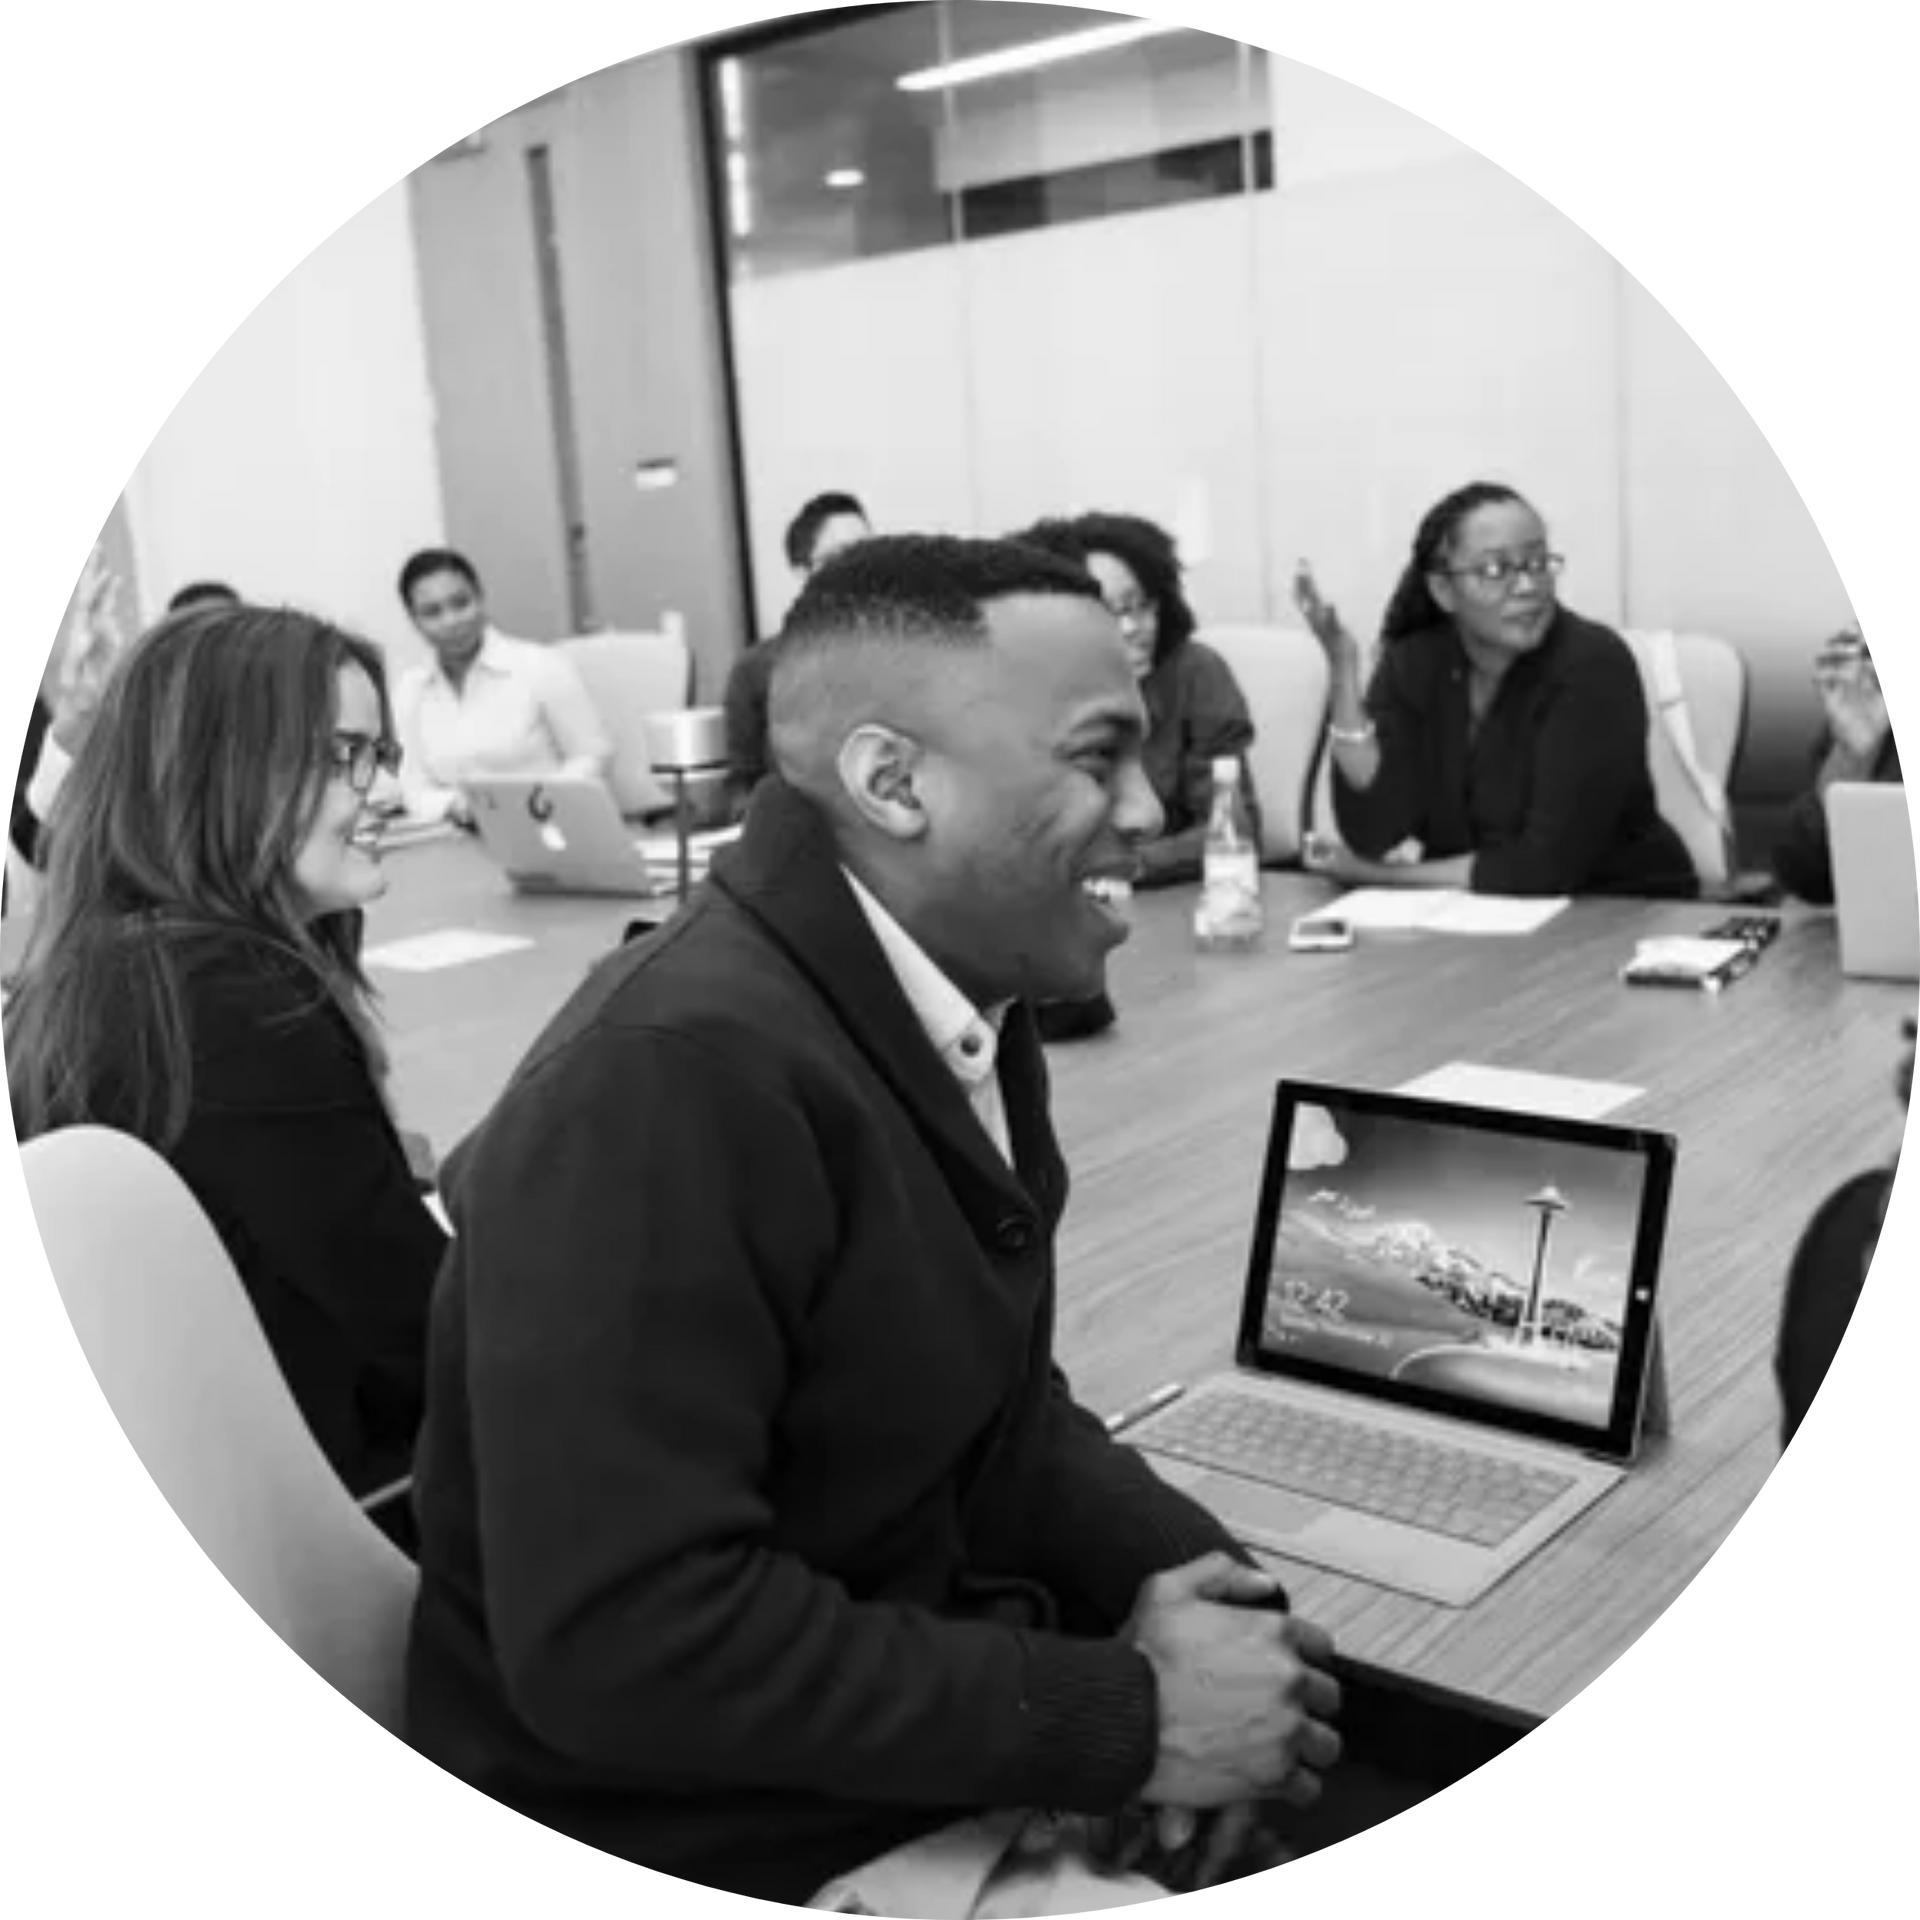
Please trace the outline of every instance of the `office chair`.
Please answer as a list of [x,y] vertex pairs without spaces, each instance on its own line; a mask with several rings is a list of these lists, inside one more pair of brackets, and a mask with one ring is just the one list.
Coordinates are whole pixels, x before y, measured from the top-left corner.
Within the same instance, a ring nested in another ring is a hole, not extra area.
[[576,666],[614,747],[608,783],[622,815],[630,817],[661,812],[673,807],[674,794],[653,772],[643,726],[646,716],[687,707],[691,691],[691,656],[684,636],[677,632],[596,632],[564,641],[568,659]]
[[1206,627],[1195,636],[1225,659],[1246,698],[1257,731],[1247,758],[1260,807],[1262,863],[1275,864],[1298,858],[1307,822],[1308,790],[1325,721],[1330,676],[1324,650],[1305,628],[1254,626]]
[[1685,843],[1705,892],[1723,889],[1734,878],[1729,789],[1737,771],[1747,717],[1747,672],[1743,657],[1731,643],[1705,635],[1629,631],[1625,635],[1640,667],[1649,710],[1649,765],[1659,810]]
[[301,1658],[390,1732],[401,1733],[404,1657],[416,1570],[366,1516],[325,1458],[299,1412],[224,1247],[187,1187],[164,1160],[131,1135],[85,1125],[34,1138],[21,1151],[28,1190],[55,1280],[88,1362],[135,1453],[190,1534],[244,1599]]

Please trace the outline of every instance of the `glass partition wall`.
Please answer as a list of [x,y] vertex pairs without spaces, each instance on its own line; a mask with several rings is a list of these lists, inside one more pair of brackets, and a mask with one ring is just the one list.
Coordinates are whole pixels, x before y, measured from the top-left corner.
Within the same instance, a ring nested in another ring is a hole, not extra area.
[[1041,514],[1102,507],[1146,513],[1175,529],[1192,569],[1195,603],[1216,618],[1259,618],[1266,606],[1258,296],[1262,241],[1251,203],[1273,187],[1271,91],[1263,52],[1220,37],[1084,8],[942,0],[813,14],[708,52],[704,71],[756,615],[762,632],[775,627],[796,586],[780,546],[783,526],[806,497],[829,488],[858,494],[878,527],[1005,532]]
[[780,533],[805,498],[830,488],[861,495],[878,527],[1001,533],[1044,513],[1101,507],[1149,514],[1179,536],[1201,623],[1296,624],[1288,583],[1302,555],[1357,633],[1373,633],[1425,508],[1465,480],[1504,480],[1539,505],[1568,564],[1560,589],[1571,607],[1616,626],[1714,632],[1741,645],[1754,680],[1745,784],[1788,792],[1803,777],[1808,647],[1851,616],[1832,559],[1763,434],[1681,328],[1598,243],[1514,177],[1433,125],[1323,71],[1218,37],[1086,8],[941,0],[804,15],[700,50],[742,479],[758,628],[774,628],[794,592]]

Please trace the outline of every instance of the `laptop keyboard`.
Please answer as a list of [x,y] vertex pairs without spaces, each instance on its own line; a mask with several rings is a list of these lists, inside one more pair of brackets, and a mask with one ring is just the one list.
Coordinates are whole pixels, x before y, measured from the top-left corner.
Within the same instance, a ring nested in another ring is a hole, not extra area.
[[1574,1477],[1473,1450],[1227,1390],[1203,1394],[1172,1407],[1141,1436],[1142,1444],[1176,1458],[1484,1547],[1497,1547],[1574,1483]]

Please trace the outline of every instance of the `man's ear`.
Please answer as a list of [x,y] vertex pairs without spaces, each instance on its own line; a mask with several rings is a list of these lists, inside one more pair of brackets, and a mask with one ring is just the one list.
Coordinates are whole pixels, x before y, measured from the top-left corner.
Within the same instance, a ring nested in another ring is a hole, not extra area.
[[920,838],[927,831],[928,817],[916,783],[923,752],[914,739],[882,724],[868,723],[856,728],[842,743],[835,763],[842,787],[863,819],[890,837],[902,841]]

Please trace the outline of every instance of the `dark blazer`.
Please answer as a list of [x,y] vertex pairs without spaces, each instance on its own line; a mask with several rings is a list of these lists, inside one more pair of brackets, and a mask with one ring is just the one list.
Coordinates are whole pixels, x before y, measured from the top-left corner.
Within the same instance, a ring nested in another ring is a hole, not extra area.
[[410,1738],[429,1757],[533,1818],[661,1871],[767,1899],[802,1903],[831,1876],[965,1813],[998,1806],[1115,1809],[1141,1788],[1154,1762],[1156,1710],[1151,1668],[1114,1633],[1149,1573],[1231,1544],[1223,1529],[1078,1408],[1052,1363],[1053,1239],[1068,1183],[1048,1121],[1044,1062],[1024,1008],[1006,1017],[999,1068],[1019,1174],[1002,1160],[920,1026],[849,890],[822,817],[775,776],[757,790],[742,838],[674,922],[604,961],[538,1041],[493,1113],[450,1163],[456,1236],[434,1312],[428,1413],[417,1466],[423,1578],[409,1658]]
[[768,710],[774,639],[770,638],[748,646],[734,661],[723,694],[723,711],[728,759],[728,788],[737,804],[742,806],[771,768]]
[[1875,1250],[1894,1175],[1888,1168],[1857,1175],[1829,1194],[1809,1223],[1795,1249],[1785,1287],[1775,1353],[1775,1374],[1781,1402],[1781,1444],[1790,1442],[1824,1380],[1848,1326]]
[[[1831,905],[1835,899],[1823,788],[1816,777],[1832,745],[1824,734],[1813,751],[1816,780],[1792,805],[1782,838],[1771,851],[1774,876],[1785,890],[1812,904]],[[1900,784],[1903,777],[1896,743],[1890,727],[1869,777],[1874,783]]]
[[1470,738],[1467,656],[1451,623],[1417,631],[1383,645],[1366,703],[1378,732],[1381,772],[1363,794],[1334,769],[1333,794],[1340,831],[1356,853],[1377,860],[1411,835],[1433,860],[1472,853],[1474,890],[1515,895],[1610,893],[1687,897],[1697,892],[1697,877],[1683,842],[1658,811],[1647,756],[1649,718],[1639,668],[1625,640],[1561,607],[1541,646],[1513,661],[1477,734]]
[[[446,1237],[419,1195],[358,1035],[341,1011],[299,964],[243,934],[191,938],[181,949],[191,1046],[191,1108],[187,1126],[166,1156],[198,1199],[232,1257],[302,1414],[350,1491],[365,1494],[407,1472],[423,1404],[427,1306]],[[93,1118],[114,1126],[119,1103],[108,1067],[94,1090]],[[108,1034],[103,1060],[122,1058],[131,1038]]]

